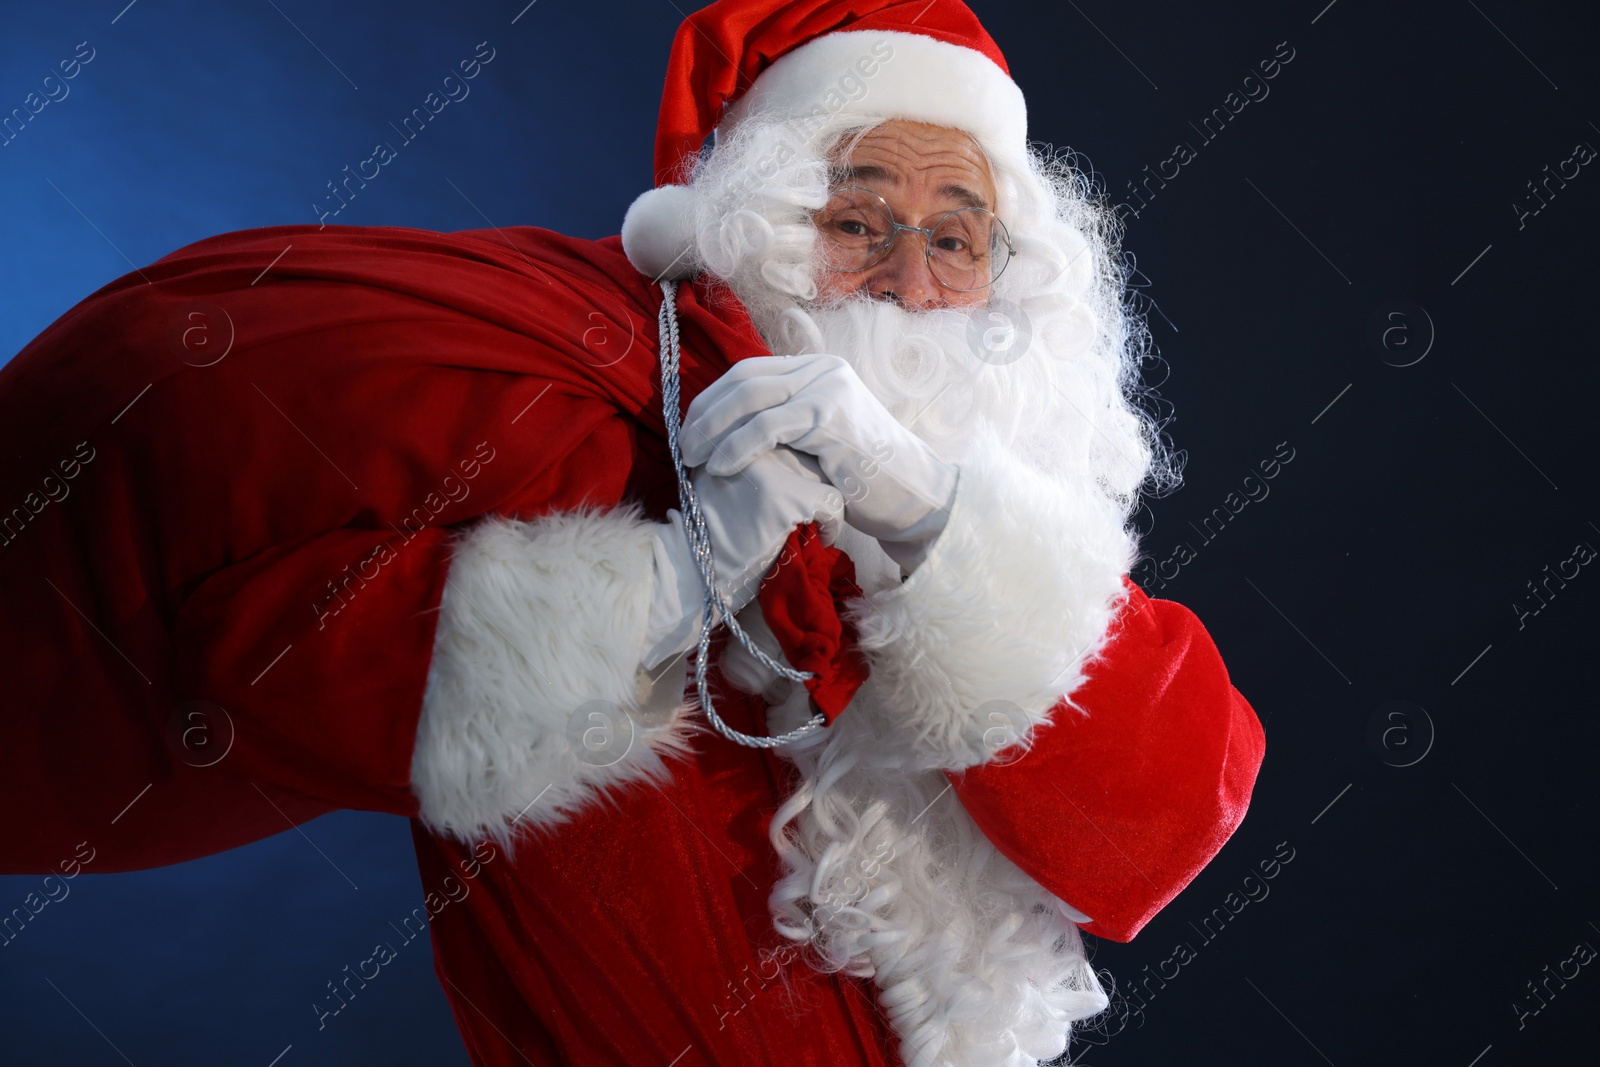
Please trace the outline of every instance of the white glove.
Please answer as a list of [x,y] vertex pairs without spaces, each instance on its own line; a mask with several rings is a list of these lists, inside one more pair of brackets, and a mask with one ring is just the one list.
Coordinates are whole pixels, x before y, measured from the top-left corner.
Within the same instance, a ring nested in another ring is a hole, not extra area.
[[[710,535],[717,585],[734,613],[754,599],[761,582],[795,527],[815,520],[820,526],[825,544],[834,542],[843,520],[844,501],[839,491],[827,484],[815,460],[781,445],[750,458],[739,472],[721,477],[700,469],[691,476]],[[669,522],[659,525],[655,537],[655,576],[642,665],[648,669],[692,646],[700,634],[704,590],[698,566],[691,552],[681,513],[669,510]]]
[[739,361],[690,404],[682,436],[684,461],[719,476],[735,473],[771,448],[784,444],[815,457],[826,477],[845,496],[845,518],[852,526],[878,539],[887,554],[908,571],[916,567],[946,524],[959,472],[916,435],[899,423],[873,394],[848,363],[835,355],[816,354],[786,357],[756,357]]

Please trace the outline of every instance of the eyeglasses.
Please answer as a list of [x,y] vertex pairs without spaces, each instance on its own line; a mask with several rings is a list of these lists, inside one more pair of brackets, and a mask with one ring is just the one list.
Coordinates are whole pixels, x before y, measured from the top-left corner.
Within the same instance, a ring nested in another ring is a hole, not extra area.
[[989,287],[1000,275],[1016,252],[1005,226],[991,211],[976,207],[961,208],[941,215],[930,228],[915,227],[896,221],[886,201],[874,191],[856,185],[836,189],[823,209],[812,216],[819,234],[824,267],[840,273],[858,273],[881,263],[891,252],[901,230],[919,233],[925,237],[925,260],[931,274],[942,287],[957,292],[973,292]]

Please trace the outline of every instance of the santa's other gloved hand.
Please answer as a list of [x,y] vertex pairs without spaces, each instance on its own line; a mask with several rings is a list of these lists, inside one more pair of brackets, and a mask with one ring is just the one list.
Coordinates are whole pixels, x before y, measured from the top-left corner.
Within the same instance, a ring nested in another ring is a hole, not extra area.
[[689,407],[681,437],[685,462],[721,476],[735,473],[775,446],[786,445],[816,458],[824,475],[845,497],[845,521],[880,541],[886,553],[908,572],[916,568],[946,524],[960,471],[897,421],[844,360],[833,355],[813,354],[787,357],[755,357],[738,362],[698,396]]
[[[781,446],[754,456],[736,473],[723,477],[698,469],[691,476],[711,542],[717,587],[734,613],[753,600],[762,581],[795,527],[817,521],[825,543],[831,544],[838,536],[845,503],[839,491],[826,483],[815,459]],[[699,568],[690,548],[683,515],[674,510],[668,512],[669,522],[658,525],[654,540],[655,572],[642,664],[647,670],[693,646],[701,631],[704,590]]]

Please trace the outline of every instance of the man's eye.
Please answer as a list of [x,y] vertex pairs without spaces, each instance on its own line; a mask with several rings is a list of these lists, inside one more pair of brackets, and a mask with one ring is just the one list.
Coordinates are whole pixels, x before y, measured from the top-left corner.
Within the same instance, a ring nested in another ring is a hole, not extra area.
[[843,236],[862,237],[869,235],[869,228],[863,221],[852,219],[835,220],[834,229]]
[[936,242],[936,247],[941,251],[953,253],[968,251],[968,245],[964,239],[951,236],[940,236]]

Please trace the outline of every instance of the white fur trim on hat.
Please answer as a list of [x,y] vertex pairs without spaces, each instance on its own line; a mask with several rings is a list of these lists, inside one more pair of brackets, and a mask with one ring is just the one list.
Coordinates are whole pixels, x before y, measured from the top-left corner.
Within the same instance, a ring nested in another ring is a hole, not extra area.
[[735,124],[753,113],[776,119],[843,114],[876,119],[903,119],[959,129],[969,133],[992,155],[1014,165],[1026,157],[1027,109],[1021,90],[1001,68],[980,52],[923,35],[894,31],[849,31],[826,34],[784,54],[760,74],[749,90],[726,111],[723,125]]
[[635,200],[626,213],[621,230],[624,251],[633,267],[656,281],[685,279],[695,274],[693,193],[687,186],[665,185],[646,191]]

